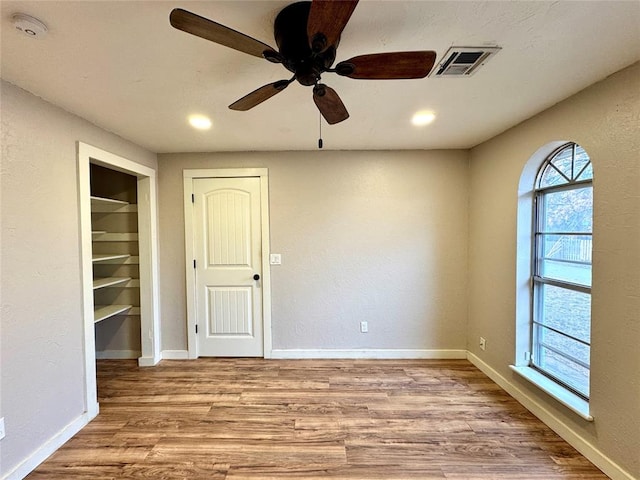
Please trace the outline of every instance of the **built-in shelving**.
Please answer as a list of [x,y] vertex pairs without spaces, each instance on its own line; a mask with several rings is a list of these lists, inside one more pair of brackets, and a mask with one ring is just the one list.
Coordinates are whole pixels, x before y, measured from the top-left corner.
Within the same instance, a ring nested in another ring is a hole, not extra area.
[[[147,290],[147,284],[140,279],[141,273],[146,280],[147,266],[145,262],[146,256],[141,257],[139,244],[141,239],[146,242],[145,229],[138,234],[140,227],[145,228],[148,224],[145,220],[141,223],[138,213],[139,187],[143,187],[141,202],[146,216],[148,194],[145,183],[140,183],[137,175],[120,168],[114,168],[89,160],[89,201],[83,201],[83,209],[88,202],[90,206],[91,247],[92,267],[91,278],[85,280],[86,289],[93,290],[84,293],[92,296],[86,300],[94,305],[87,321],[94,323],[93,334],[96,358],[130,358],[142,355],[143,341],[147,341],[147,336],[143,337],[141,323],[149,317],[149,308],[145,302],[147,295],[141,296],[141,289]],[[86,284],[89,279],[93,285]]]
[[[122,232],[122,226],[127,225],[127,221],[121,221],[113,217],[110,221],[109,216],[113,214],[127,214],[137,215],[137,205],[121,200],[101,196],[91,195],[91,214],[97,214],[94,225],[98,227],[92,230],[92,241],[94,245],[94,252],[101,252],[92,254],[92,260],[94,264],[94,277],[93,281],[94,299],[94,322],[97,323],[117,315],[139,315],[139,308],[131,304],[124,304],[121,299],[126,299],[125,303],[136,299],[130,294],[123,291],[139,287],[139,279],[128,276],[115,276],[109,271],[97,270],[96,265],[103,265],[107,267],[114,265],[130,265],[135,266],[140,262],[137,253],[138,232]],[[111,304],[103,305],[111,300],[116,300]]]

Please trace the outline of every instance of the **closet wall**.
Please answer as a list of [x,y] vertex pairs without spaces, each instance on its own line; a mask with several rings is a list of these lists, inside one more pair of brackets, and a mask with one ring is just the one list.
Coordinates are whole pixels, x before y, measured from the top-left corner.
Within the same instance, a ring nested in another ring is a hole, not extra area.
[[137,179],[133,176],[97,165],[90,164],[93,275],[96,354],[96,358],[137,358],[141,355],[140,322],[140,297],[137,194]]

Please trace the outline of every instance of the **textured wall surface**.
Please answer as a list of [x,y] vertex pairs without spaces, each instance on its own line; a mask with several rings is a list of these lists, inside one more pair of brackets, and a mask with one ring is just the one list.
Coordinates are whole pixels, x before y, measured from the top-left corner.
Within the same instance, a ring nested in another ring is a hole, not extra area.
[[10,471],[85,411],[84,392],[82,293],[80,274],[80,246],[76,141],[80,140],[154,168],[157,156],[102,130],[6,82],[1,83],[2,117],[2,168],[1,191],[2,244],[1,369],[2,401],[0,415],[5,417],[7,437],[0,443],[0,477]]
[[[470,165],[470,280],[468,342],[469,350],[529,395],[607,456],[636,477],[640,477],[640,308],[640,134],[640,64],[635,64],[472,150]],[[518,201],[518,184],[525,165],[539,148],[559,140],[577,142],[586,149],[594,165],[594,204],[591,373],[591,412],[595,419],[593,423],[585,422],[511,372],[507,365],[515,363],[516,285],[516,209]],[[487,351],[482,351],[476,346],[480,335],[487,338]]]
[[[191,168],[269,167],[271,252],[282,254],[282,266],[271,266],[273,349],[464,349],[466,345],[467,247],[467,153],[460,151],[406,152],[326,152],[183,154],[159,155],[160,240],[161,260],[161,307],[163,314],[163,349],[186,349],[186,332],[183,190],[182,170]],[[369,334],[359,333],[360,320],[369,321]]]

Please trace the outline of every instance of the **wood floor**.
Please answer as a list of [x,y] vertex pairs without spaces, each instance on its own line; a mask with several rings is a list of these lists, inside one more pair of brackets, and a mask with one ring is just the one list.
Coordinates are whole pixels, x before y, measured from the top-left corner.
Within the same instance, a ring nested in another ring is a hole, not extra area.
[[398,480],[413,479],[607,479],[599,470],[467,361],[401,360],[324,360],[200,359],[196,361],[163,361],[155,368],[138,368],[134,361],[98,361],[100,415],[26,478],[33,480],[89,479],[94,480],[131,479],[255,480],[318,479]]

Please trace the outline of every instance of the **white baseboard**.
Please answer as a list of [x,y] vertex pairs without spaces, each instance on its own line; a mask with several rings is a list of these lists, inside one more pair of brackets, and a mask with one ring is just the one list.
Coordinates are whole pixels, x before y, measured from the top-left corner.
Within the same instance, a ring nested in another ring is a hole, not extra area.
[[467,359],[467,350],[439,350],[417,349],[274,349],[271,353],[271,359]]
[[159,357],[139,357],[138,360],[138,365],[141,367],[152,367],[158,364],[161,359],[160,355]]
[[90,409],[94,413],[85,412],[66,426],[23,461],[12,470],[3,476],[1,480],[22,480],[39,465],[43,462],[91,421],[97,414],[98,408],[97,404]]
[[189,354],[187,350],[162,350],[162,359],[175,360],[189,360]]
[[142,353],[140,351],[130,350],[105,350],[101,351],[95,351],[96,359],[138,359]]
[[550,428],[571,445],[613,480],[634,480],[633,476],[627,472],[593,445],[537,401],[533,399],[513,383],[471,352],[467,352],[467,358],[473,364]]

